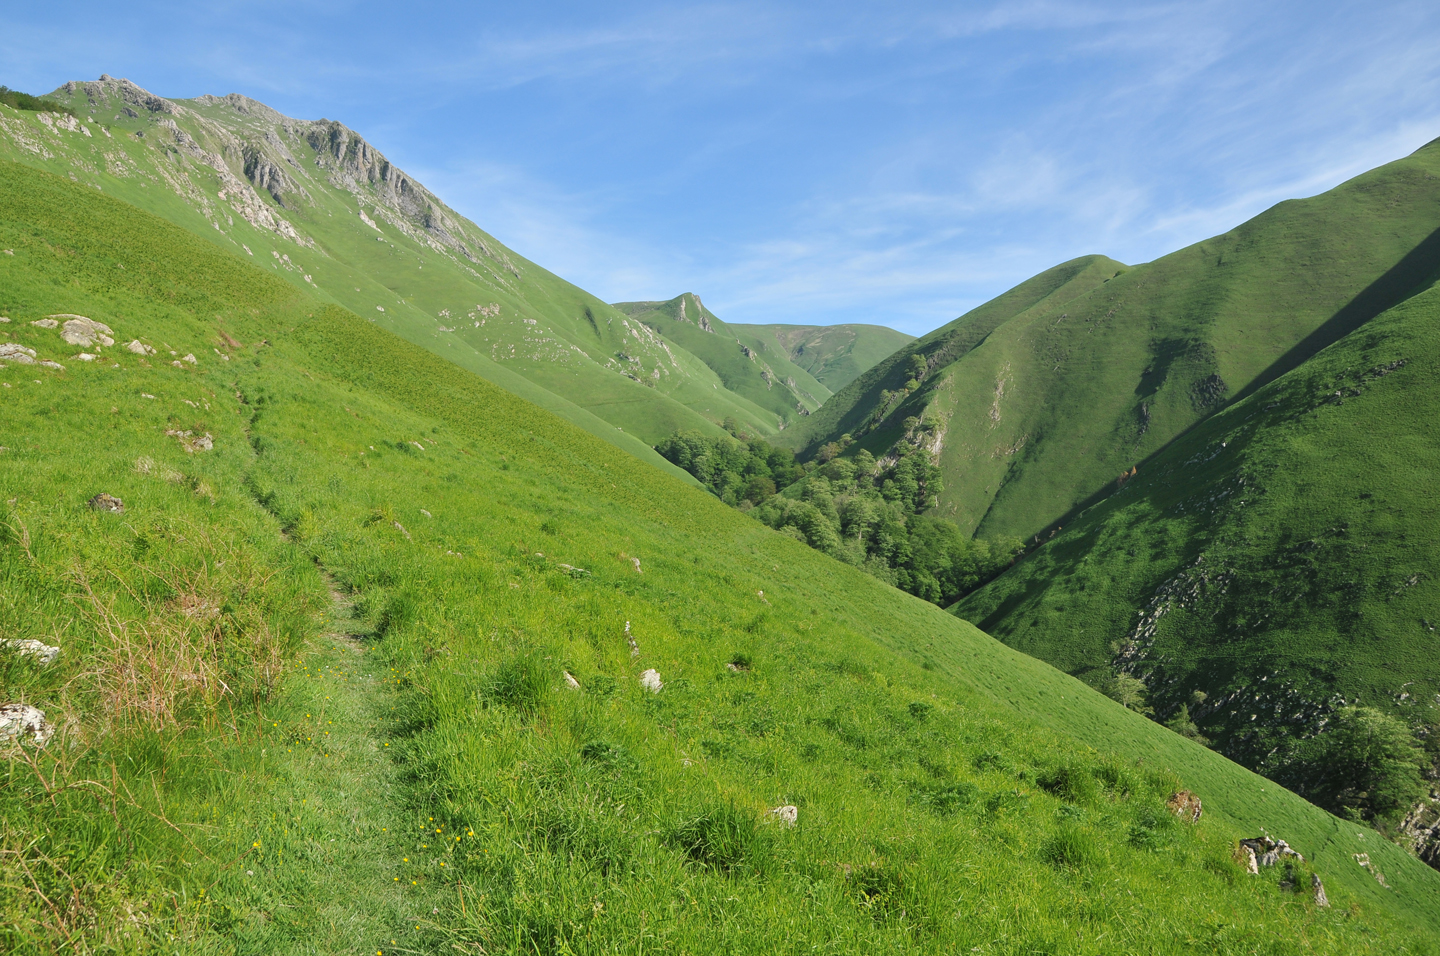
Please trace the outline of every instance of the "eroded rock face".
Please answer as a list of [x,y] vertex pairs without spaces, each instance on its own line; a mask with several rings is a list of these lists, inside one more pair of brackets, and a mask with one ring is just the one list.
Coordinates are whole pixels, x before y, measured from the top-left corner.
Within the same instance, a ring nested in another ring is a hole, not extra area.
[[44,712],[28,704],[10,703],[0,706],[0,745],[6,744],[13,745],[31,743],[39,747],[45,746],[54,732],[54,727],[46,720]]
[[1432,867],[1440,869],[1440,793],[1432,791],[1429,798],[1418,803],[1406,816],[1399,827],[1399,831],[1409,843],[1414,853],[1423,861]]
[[94,345],[113,346],[112,330],[107,325],[83,316],[62,314],[51,316],[52,319],[65,319],[61,335],[63,340],[72,345],[87,347]]
[[60,648],[48,645],[38,640],[30,639],[11,639],[0,642],[0,645],[21,656],[34,656],[39,664],[46,665],[54,662],[60,652]]
[[87,503],[92,510],[103,511],[114,513],[124,513],[124,505],[122,500],[107,493],[102,492],[91,498]]
[[1304,863],[1304,857],[1292,848],[1283,840],[1277,840],[1267,835],[1260,837],[1240,840],[1241,846],[1253,852],[1257,858],[1260,866],[1273,866],[1282,858],[1292,857],[1299,861]]

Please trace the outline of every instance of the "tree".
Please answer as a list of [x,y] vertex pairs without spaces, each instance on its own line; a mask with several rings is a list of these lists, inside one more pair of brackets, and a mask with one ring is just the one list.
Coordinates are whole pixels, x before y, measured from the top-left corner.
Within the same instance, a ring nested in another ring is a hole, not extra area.
[[1311,769],[1315,776],[1311,797],[1332,811],[1369,820],[1390,820],[1407,812],[1425,793],[1424,770],[1429,762],[1423,748],[1408,726],[1398,718],[1373,708],[1354,706],[1339,710],[1329,728],[1317,739],[1319,747]]

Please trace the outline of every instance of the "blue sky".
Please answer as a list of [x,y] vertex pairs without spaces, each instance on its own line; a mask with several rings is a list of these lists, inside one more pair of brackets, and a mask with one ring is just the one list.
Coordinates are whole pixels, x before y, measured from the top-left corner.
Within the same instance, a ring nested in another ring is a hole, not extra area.
[[920,335],[1054,263],[1094,251],[1137,264],[1228,229],[1282,199],[1314,194],[1440,137],[1440,4],[1419,2],[949,3],[359,3],[306,1],[176,4],[82,2],[8,9],[0,39],[0,82],[32,93],[110,72],[170,98],[240,91],[294,116],[343,120],[468,217],[526,256],[608,300],[663,298],[694,290],[727,321],[804,323],[875,322]]

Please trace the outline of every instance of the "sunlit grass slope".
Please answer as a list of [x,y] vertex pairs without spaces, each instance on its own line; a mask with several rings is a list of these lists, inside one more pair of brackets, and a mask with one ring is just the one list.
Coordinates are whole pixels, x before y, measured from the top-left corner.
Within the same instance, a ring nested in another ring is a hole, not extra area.
[[607,304],[502,245],[397,168],[358,134],[336,122],[295,120],[241,95],[168,101],[122,79],[66,84],[50,95],[75,110],[75,118],[0,108],[0,156],[70,177],[160,215],[329,302],[335,302],[657,465],[662,461],[649,446],[682,427],[720,434],[714,423],[733,416],[762,435],[776,430],[776,418],[729,394],[704,362],[632,324]]
[[[1440,144],[1433,144],[1312,198],[1283,202],[1233,230],[1130,270],[1116,264],[1089,288],[1073,283],[1039,299],[1017,294],[978,311],[906,348],[926,358],[926,374],[907,391],[908,357],[903,351],[836,395],[832,416],[813,416],[803,426],[807,448],[850,432],[868,447],[894,441],[884,430],[910,416],[930,414],[946,426],[940,460],[947,486],[936,512],[982,533],[1032,536],[1205,416],[1279,375],[1417,290],[1440,253]],[[795,432],[781,439],[795,448],[802,435]]]
[[[67,367],[9,366],[0,375],[0,479],[5,491],[2,634],[62,645],[51,668],[7,659],[2,694],[42,707],[61,729],[48,748],[9,755],[0,789],[4,949],[219,952],[812,952],[1435,952],[1440,877],[1363,828],[1345,824],[947,615],[780,535],[602,441],[337,307],[325,307],[165,223],[85,188],[7,163],[0,171],[0,281],[5,337]],[[158,350],[146,358],[112,347],[87,364],[32,320],[60,311],[86,314]],[[1242,872],[1232,841],[1265,826],[1306,853],[1296,891]],[[355,607],[363,654],[325,637],[326,575]],[[1200,824],[1181,824],[1162,803],[1180,785],[1206,800]],[[84,501],[101,490],[126,499],[123,516],[90,511]],[[1309,895],[1309,871],[1322,875],[1334,906],[1316,910]],[[1350,856],[1364,849],[1389,880],[1385,891]],[[213,437],[214,450],[185,453],[182,432]],[[655,694],[638,681],[652,667],[664,686]],[[767,811],[798,807],[793,829]]]
[[1440,389],[1435,385],[1440,347],[1440,289],[1431,288],[1380,315],[1291,372],[1209,419],[1139,466],[1136,477],[1067,522],[1060,534],[996,581],[960,602],[955,611],[1010,644],[1082,676],[1121,668],[1146,679],[1159,717],[1169,717],[1199,689],[1208,699],[1190,712],[1218,747],[1253,766],[1283,774],[1291,737],[1316,733],[1333,714],[1336,698],[1393,710],[1409,723],[1436,721],[1440,684],[1440,579],[1440,508],[1434,488],[1435,461],[1440,460]]
[[730,323],[733,330],[754,335],[766,343],[778,345],[794,364],[807,371],[828,389],[838,391],[900,348],[915,340],[913,336],[884,326],[852,323],[832,326],[806,326],[779,324],[753,325]]
[[615,308],[651,328],[705,362],[729,391],[754,403],[782,422],[788,424],[818,409],[832,393],[805,370],[791,362],[786,352],[745,331],[730,327],[716,316],[691,292],[666,301],[616,303]]

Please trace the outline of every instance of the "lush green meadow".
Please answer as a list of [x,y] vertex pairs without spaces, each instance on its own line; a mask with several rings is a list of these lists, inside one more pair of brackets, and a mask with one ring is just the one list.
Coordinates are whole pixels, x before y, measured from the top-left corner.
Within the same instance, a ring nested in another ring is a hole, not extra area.
[[[811,550],[532,405],[129,206],[40,172],[5,163],[0,170],[2,336],[66,367],[7,364],[0,374],[0,474],[5,503],[0,633],[62,646],[54,666],[6,658],[2,694],[43,708],[59,730],[49,746],[10,751],[0,792],[3,948],[18,952],[592,952],[961,951],[996,952],[1433,952],[1440,877],[1367,829],[1343,823],[935,608]],[[1264,825],[1307,855],[1287,890],[1278,871],[1246,876],[1233,842]],[[90,363],[33,320],[58,312],[85,314],[112,326],[118,344]],[[1191,827],[1163,806],[1181,785],[1202,795],[1207,815]],[[91,511],[84,502],[102,490],[125,499],[125,514]],[[1334,906],[1317,910],[1308,894],[1311,867],[1324,878]],[[1351,856],[1364,850],[1389,881],[1385,890]],[[213,450],[186,452],[185,433],[212,436]],[[664,685],[654,694],[638,681],[652,667]],[[122,349],[133,337],[157,350],[146,357]],[[793,829],[768,811],[796,806]]]
[[842,389],[857,377],[914,340],[912,336],[884,326],[857,324],[826,326],[801,326],[780,324],[760,325],[730,324],[734,331],[751,335],[767,345],[774,344],[796,365],[803,369],[832,392]]

